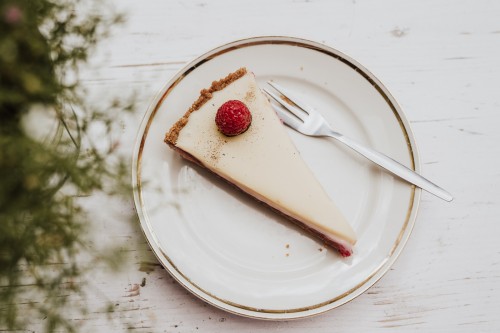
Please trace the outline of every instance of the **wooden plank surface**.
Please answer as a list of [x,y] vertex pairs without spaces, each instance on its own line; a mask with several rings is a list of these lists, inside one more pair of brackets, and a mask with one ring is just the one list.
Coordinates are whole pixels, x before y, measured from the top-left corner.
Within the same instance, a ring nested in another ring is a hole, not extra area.
[[[442,185],[457,197],[451,204],[424,193],[415,229],[403,253],[390,271],[371,289],[350,303],[320,316],[297,321],[277,322],[246,319],[215,308],[197,299],[175,282],[159,264],[150,250],[137,221],[132,201],[119,201],[107,198],[88,198],[86,203],[95,213],[95,244],[116,244],[127,254],[127,266],[119,273],[102,272],[92,278],[93,295],[90,301],[96,312],[73,317],[85,330],[96,332],[126,331],[139,332],[369,332],[390,330],[400,332],[415,331],[500,332],[500,150],[497,146],[500,142],[500,1],[457,1],[325,0],[229,1],[115,0],[116,8],[127,13],[128,20],[125,26],[115,28],[113,37],[104,43],[92,59],[92,66],[83,72],[84,83],[89,90],[89,99],[98,102],[102,94],[137,94],[137,112],[118,120],[124,124],[119,138],[125,154],[130,154],[140,119],[154,95],[168,79],[187,62],[216,46],[238,39],[260,35],[283,35],[301,37],[324,43],[348,54],[370,69],[389,89],[400,103],[414,131],[425,175]],[[100,309],[108,301],[113,302],[115,310],[111,315]]]

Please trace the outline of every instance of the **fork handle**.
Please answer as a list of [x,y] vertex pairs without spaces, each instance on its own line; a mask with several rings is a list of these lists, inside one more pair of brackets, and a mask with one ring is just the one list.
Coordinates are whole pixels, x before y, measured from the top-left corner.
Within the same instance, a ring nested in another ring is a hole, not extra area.
[[377,151],[360,144],[355,141],[332,130],[325,134],[338,140],[373,162],[397,176],[444,200],[449,202],[453,200],[453,196],[448,192],[420,175],[413,170],[410,169],[388,156]]

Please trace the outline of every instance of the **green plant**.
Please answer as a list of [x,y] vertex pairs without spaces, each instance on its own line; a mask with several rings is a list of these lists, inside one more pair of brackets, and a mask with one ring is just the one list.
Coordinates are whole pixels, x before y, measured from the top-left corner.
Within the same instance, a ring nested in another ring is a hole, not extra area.
[[[117,113],[131,108],[131,104],[111,100],[107,106],[91,107],[84,99],[85,94],[78,76],[80,66],[86,63],[90,53],[109,32],[109,27],[123,19],[118,15],[104,16],[100,14],[104,5],[97,1],[81,3],[75,0],[0,0],[0,330],[22,329],[28,325],[27,318],[43,318],[45,330],[50,332],[59,329],[73,332],[77,327],[64,315],[72,310],[86,312],[85,306],[75,305],[67,294],[83,294],[83,283],[74,283],[95,264],[95,260],[107,259],[90,251],[85,237],[88,227],[87,214],[79,202],[79,197],[102,192],[114,195],[127,192],[128,166],[116,152],[116,144],[110,137]],[[82,262],[82,255],[91,258]]]

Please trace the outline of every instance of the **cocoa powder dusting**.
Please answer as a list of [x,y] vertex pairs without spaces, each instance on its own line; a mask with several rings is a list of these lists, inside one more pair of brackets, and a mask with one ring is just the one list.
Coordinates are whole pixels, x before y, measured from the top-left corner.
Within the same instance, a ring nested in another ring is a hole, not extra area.
[[245,102],[249,103],[248,104],[254,101],[255,99],[255,95],[254,91],[248,91],[245,96],[244,98]]

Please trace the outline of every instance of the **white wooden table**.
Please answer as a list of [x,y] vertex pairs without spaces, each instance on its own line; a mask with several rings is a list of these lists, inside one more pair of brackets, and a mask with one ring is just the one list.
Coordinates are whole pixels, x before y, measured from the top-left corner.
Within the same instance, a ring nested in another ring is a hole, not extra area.
[[[418,146],[424,174],[452,192],[456,198],[451,204],[424,193],[414,231],[403,253],[389,272],[368,291],[348,304],[316,317],[295,321],[277,322],[253,320],[230,314],[202,302],[183,288],[160,266],[145,240],[133,208],[133,202],[94,197],[86,203],[95,213],[94,239],[96,244],[119,245],[127,255],[127,264],[121,272],[112,274],[104,270],[92,278],[91,306],[95,311],[85,316],[75,315],[74,319],[90,332],[234,332],[328,332],[421,331],[500,332],[500,139],[500,1],[468,1],[323,0],[229,1],[115,0],[115,6],[128,15],[127,25],[116,28],[114,36],[102,45],[92,60],[92,68],[84,71],[84,84],[89,90],[89,100],[98,101],[103,94],[137,95],[137,112],[118,120],[124,125],[120,136],[121,146],[131,155],[139,122],[150,101],[164,83],[189,61],[212,48],[237,39],[261,35],[282,35],[300,37],[327,44],[351,56],[372,71],[388,88],[398,100],[411,124]],[[108,301],[114,302],[116,310],[109,315],[100,309]]]

